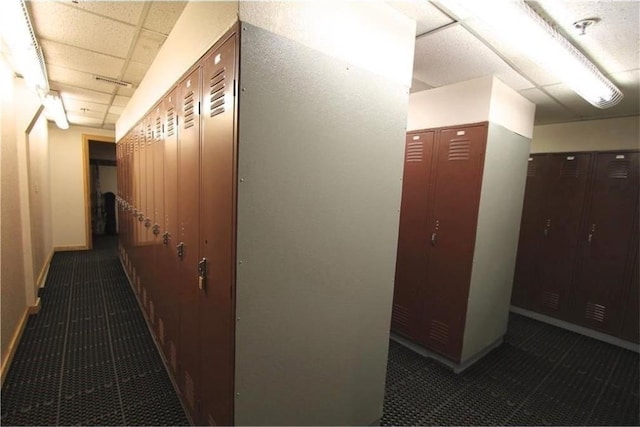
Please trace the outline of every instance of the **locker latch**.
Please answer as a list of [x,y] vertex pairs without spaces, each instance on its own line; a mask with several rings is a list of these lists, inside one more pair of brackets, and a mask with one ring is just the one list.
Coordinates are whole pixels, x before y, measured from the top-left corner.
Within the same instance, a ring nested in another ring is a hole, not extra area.
[[144,215],[141,211],[138,215],[138,218],[139,222],[143,222],[144,220]]
[[589,235],[588,236],[588,243],[590,244],[592,242],[593,236],[595,232],[596,228],[596,224],[592,224]]
[[158,236],[160,233],[160,227],[157,223],[153,225],[152,232],[154,236]]
[[164,245],[168,245],[170,237],[170,233],[168,232],[164,232],[162,236],[163,242]]
[[183,259],[184,255],[184,244],[185,243],[181,242],[176,246],[177,252],[177,256],[181,259]]
[[205,286],[206,276],[207,263],[207,259],[206,258],[202,258],[198,264],[198,273],[199,277],[198,282],[199,288],[200,290],[204,290]]
[[545,238],[548,237],[549,231],[549,230],[551,227],[551,219],[547,219],[546,223],[545,224],[544,234]]
[[151,222],[150,218],[145,218],[144,223],[145,228],[147,228],[151,227]]

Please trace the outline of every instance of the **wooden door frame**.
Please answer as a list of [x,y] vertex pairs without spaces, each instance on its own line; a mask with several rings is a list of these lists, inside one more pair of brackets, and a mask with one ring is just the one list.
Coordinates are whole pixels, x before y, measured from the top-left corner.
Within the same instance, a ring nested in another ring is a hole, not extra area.
[[90,154],[89,145],[90,141],[113,143],[115,147],[115,136],[87,134],[82,133],[83,167],[84,202],[85,210],[85,227],[86,249],[91,250],[93,246],[91,225],[90,184],[90,167],[89,158]]

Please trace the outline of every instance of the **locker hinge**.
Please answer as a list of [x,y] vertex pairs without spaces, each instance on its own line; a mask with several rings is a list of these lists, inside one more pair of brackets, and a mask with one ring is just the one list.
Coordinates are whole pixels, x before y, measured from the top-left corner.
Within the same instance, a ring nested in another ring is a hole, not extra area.
[[201,291],[205,290],[206,279],[207,269],[207,258],[202,258],[198,264],[198,273],[199,277],[198,282],[199,288]]

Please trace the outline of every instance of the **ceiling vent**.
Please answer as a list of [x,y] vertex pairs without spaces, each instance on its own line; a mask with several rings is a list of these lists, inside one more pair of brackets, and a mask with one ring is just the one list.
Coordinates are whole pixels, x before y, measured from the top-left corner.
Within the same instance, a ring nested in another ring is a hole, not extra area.
[[127,82],[113,78],[102,76],[97,76],[97,75],[93,78],[97,81],[105,82],[108,83],[120,86],[127,88],[132,88],[133,84],[129,82]]

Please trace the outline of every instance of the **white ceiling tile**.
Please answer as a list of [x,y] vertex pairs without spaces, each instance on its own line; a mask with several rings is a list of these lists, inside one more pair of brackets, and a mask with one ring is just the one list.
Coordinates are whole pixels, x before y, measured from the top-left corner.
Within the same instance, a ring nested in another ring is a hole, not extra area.
[[67,85],[70,85],[98,92],[111,93],[114,91],[114,85],[109,83],[95,80],[94,75],[48,64],[47,69],[49,80],[51,82],[55,82]]
[[122,107],[126,107],[130,99],[130,97],[123,96],[119,95],[116,95],[114,99],[112,105]]
[[144,2],[124,1],[107,1],[86,0],[76,3],[64,3],[69,6],[97,14],[114,19],[126,22],[135,25],[138,23],[144,4]]
[[68,109],[65,104],[65,108],[68,116],[81,117],[94,120],[93,119],[102,121],[105,115],[105,112],[93,111],[89,110],[85,111],[77,109]]
[[119,117],[119,115],[113,114],[107,114],[106,118],[105,119],[105,123],[116,123]]
[[183,1],[162,1],[158,2],[155,2],[151,5],[146,19],[142,27],[167,35],[168,35],[172,29],[183,10],[187,2]]
[[532,87],[530,83],[516,75],[510,67],[498,56],[460,25],[455,25],[416,40],[414,63],[414,77],[432,86],[437,87],[458,82],[489,75],[497,75],[507,84],[515,86],[516,90],[525,87]]
[[166,36],[145,30],[142,30],[136,43],[132,56],[132,60],[142,63],[151,64],[155,58],[160,48],[166,39]]
[[127,54],[136,29],[132,26],[84,12],[79,9],[68,7],[60,3],[43,1],[41,2],[28,2],[31,6],[34,27],[38,37],[98,52],[125,58]]
[[[640,36],[640,2],[636,1],[568,1],[544,0],[537,3],[539,7],[566,36],[568,40],[578,47],[588,57],[605,73],[619,72],[640,68],[640,51],[638,43]],[[572,23],[585,18],[599,18],[599,22],[588,27],[584,35],[580,35],[574,28]]]
[[102,104],[86,101],[69,98],[65,100],[63,97],[63,103],[66,111],[73,111],[79,114],[83,112],[83,109],[104,115],[107,111],[110,105],[106,104]]
[[57,65],[89,73],[110,76],[117,76],[121,71],[125,61],[116,57],[96,53],[72,46],[65,45],[47,40],[42,40],[41,45],[44,55],[47,64]]
[[50,82],[51,89],[59,91],[62,97],[65,102],[69,99],[81,100],[105,104],[109,104],[112,96],[110,93],[106,93],[98,92],[73,86],[55,82]]
[[388,4],[410,18],[416,21],[417,26],[415,34],[420,35],[454,22],[450,17],[443,13],[429,2],[424,1],[391,0],[393,1],[388,1]]
[[115,123],[105,123],[102,127],[102,128],[110,130],[115,130]]
[[128,66],[123,78],[123,80],[132,83],[137,86],[141,82],[144,77],[150,66],[149,64],[139,63],[140,62],[131,61]]
[[121,115],[124,109],[124,107],[123,107],[112,105],[108,110],[110,114],[113,114],[118,116]]
[[572,111],[561,105],[542,91],[538,89],[534,88],[521,91],[519,93],[536,104],[535,121],[536,125],[540,124],[573,121],[579,119],[579,115]]
[[102,118],[93,118],[80,115],[67,114],[67,118],[69,123],[77,125],[88,126],[102,126]]
[[134,88],[128,88],[120,86],[117,91],[117,95],[120,95],[126,97],[130,97],[134,94],[136,89]]

